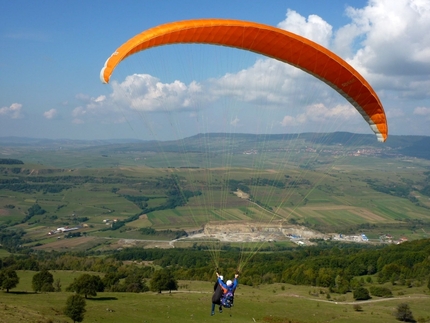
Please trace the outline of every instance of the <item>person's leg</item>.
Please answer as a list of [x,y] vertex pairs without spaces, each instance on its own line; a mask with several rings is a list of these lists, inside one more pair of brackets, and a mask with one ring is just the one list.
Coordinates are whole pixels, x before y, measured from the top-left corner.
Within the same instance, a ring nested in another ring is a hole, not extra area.
[[212,303],[211,314],[212,315],[216,314],[215,313],[214,309],[215,311],[215,303]]
[[220,305],[219,308],[219,312],[222,313],[223,312],[222,308],[222,305]]

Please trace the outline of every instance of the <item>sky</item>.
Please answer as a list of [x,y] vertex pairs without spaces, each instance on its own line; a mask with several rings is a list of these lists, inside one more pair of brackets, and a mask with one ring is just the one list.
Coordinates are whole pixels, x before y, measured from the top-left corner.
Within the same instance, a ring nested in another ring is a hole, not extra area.
[[430,0],[334,0],[328,1],[296,0],[177,0],[108,1],[102,0],[46,0],[42,1],[22,0],[4,1],[0,2],[0,137],[12,136],[57,139],[114,139],[125,138],[170,140],[205,132],[284,133],[348,131],[369,134],[373,133],[356,109],[334,90],[315,78],[287,64],[259,55],[236,49],[207,45],[171,45],[140,52],[124,60],[114,71],[109,84],[101,84],[99,75],[105,61],[121,44],[138,33],[161,24],[181,20],[201,18],[222,18],[248,20],[284,29],[308,38],[331,50],[350,64],[371,84],[383,104],[388,120],[389,135],[430,135]]

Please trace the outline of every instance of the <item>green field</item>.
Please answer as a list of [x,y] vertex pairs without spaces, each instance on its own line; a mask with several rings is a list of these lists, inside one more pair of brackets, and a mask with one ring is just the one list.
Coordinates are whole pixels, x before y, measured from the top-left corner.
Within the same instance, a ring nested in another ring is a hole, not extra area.
[[[141,293],[100,293],[95,297],[87,300],[84,322],[125,322],[129,323],[138,322],[256,322],[296,322],[306,323],[323,322],[394,322],[393,309],[402,302],[408,303],[415,318],[427,323],[430,319],[428,311],[430,296],[417,287],[412,288],[392,287],[394,296],[391,300],[374,297],[370,301],[354,302],[350,293],[343,295],[331,294],[331,301],[327,300],[326,289],[284,284],[261,285],[257,287],[239,285],[235,298],[235,306],[231,309],[225,309],[222,314],[216,312],[214,317],[210,317],[211,282],[188,281],[179,281],[179,290],[171,293],[165,292],[161,294],[151,292]],[[0,292],[0,322],[71,322],[62,313],[67,297],[72,294],[67,292],[33,294],[31,290],[31,280],[35,272],[19,271],[20,285],[9,293]],[[63,289],[81,272],[53,271],[54,279],[60,279]],[[357,312],[353,308],[353,304],[361,304],[362,310]]]
[[[302,138],[285,150],[283,142],[254,142],[238,139],[229,146],[210,142],[203,152],[199,152],[199,142],[190,141],[190,152],[184,153],[171,151],[138,150],[140,146],[118,145],[94,147],[68,148],[48,151],[22,147],[8,150],[8,157],[24,160],[24,165],[1,165],[0,180],[0,226],[25,230],[26,246],[52,244],[48,249],[67,248],[67,244],[47,236],[48,232],[60,227],[80,227],[79,232],[87,237],[97,238],[91,243],[70,243],[69,248],[96,248],[112,244],[98,238],[124,239],[148,239],[139,233],[139,229],[149,227],[159,230],[192,230],[203,227],[208,222],[240,221],[257,223],[269,223],[282,220],[286,223],[296,223],[324,233],[365,233],[376,239],[382,232],[414,239],[425,237],[430,230],[430,197],[422,193],[428,183],[426,175],[430,166],[430,160],[401,157],[385,158],[378,155],[355,156],[351,153],[361,149],[317,144],[315,149],[307,149],[309,144]],[[187,199],[185,204],[174,207],[163,207],[169,200],[169,192],[173,188],[179,192],[189,191],[201,193]],[[246,186],[250,199],[244,199],[235,195],[229,185],[231,181],[239,182]],[[46,212],[28,217],[29,209],[36,203]],[[241,151],[252,148],[264,149],[261,154],[245,155]],[[119,230],[108,230],[114,221],[126,221]],[[140,204],[132,200],[143,196],[148,199]],[[143,206],[152,211],[145,214]]]
[[8,256],[10,253],[6,250],[2,248],[0,248],[0,258],[2,258]]

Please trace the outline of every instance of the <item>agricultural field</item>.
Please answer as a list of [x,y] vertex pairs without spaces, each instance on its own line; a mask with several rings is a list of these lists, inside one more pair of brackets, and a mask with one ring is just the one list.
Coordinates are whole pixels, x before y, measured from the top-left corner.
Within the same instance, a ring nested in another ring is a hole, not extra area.
[[[290,148],[282,150],[277,142],[266,142],[265,153],[248,155],[240,152],[252,147],[245,139],[234,142],[225,153],[216,142],[207,144],[211,148],[201,153],[191,139],[188,145],[197,151],[184,153],[167,149],[163,151],[138,149],[143,145],[110,145],[94,147],[65,147],[61,149],[41,150],[30,148],[7,148],[8,158],[20,158],[25,163],[20,165],[0,165],[0,226],[26,232],[24,246],[53,250],[109,248],[122,239],[147,240],[171,240],[168,235],[149,236],[142,233],[142,229],[150,227],[156,230],[191,231],[202,229],[207,223],[237,221],[245,223],[285,223],[301,225],[323,233],[352,234],[365,233],[376,242],[382,234],[390,234],[396,238],[419,239],[428,237],[430,230],[430,199],[426,190],[430,161],[425,159],[381,156],[379,148],[371,155],[355,154],[359,149],[317,145],[313,149],[303,139]],[[75,228],[81,237],[63,234],[47,235],[61,227]],[[247,198],[237,193],[243,191]],[[40,210],[32,210],[36,205]]]

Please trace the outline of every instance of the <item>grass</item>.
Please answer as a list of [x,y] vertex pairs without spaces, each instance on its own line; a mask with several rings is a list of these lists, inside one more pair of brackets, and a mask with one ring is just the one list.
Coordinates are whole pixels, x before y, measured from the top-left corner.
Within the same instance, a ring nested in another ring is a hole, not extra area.
[[[325,289],[305,286],[296,286],[285,284],[262,285],[255,287],[240,285],[236,293],[235,306],[231,309],[225,309],[223,314],[216,313],[214,318],[210,316],[210,303],[213,282],[189,281],[179,281],[179,290],[170,294],[166,291],[161,294],[150,292],[137,294],[131,293],[98,293],[97,297],[88,300],[84,322],[126,323],[143,322],[215,322],[279,322],[274,319],[306,323],[327,321],[336,323],[347,322],[367,322],[374,323],[395,321],[392,313],[395,307],[402,302],[408,303],[415,317],[428,319],[428,305],[430,298],[428,293],[423,293],[423,287],[406,288],[402,286],[391,287],[395,296],[391,299],[374,298],[369,302],[360,302],[363,311],[356,312],[353,308],[352,292],[345,295],[330,294],[332,301],[327,301]],[[0,292],[0,322],[71,322],[62,313],[67,297],[72,293],[64,292],[35,294],[31,292],[31,279],[35,272],[27,271],[19,271],[20,285],[9,293]],[[80,272],[53,271],[54,279],[59,278],[64,289]],[[399,300],[397,295],[400,291],[404,293]]]
[[0,258],[3,258],[8,256],[9,255],[11,254],[6,250],[2,248],[0,248]]

